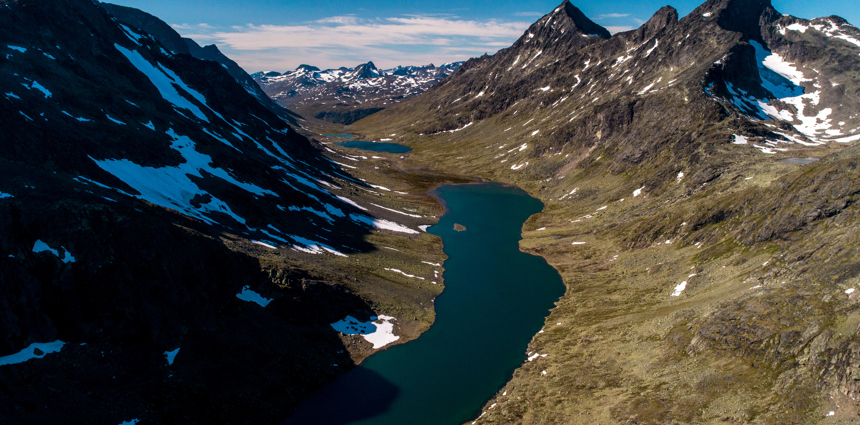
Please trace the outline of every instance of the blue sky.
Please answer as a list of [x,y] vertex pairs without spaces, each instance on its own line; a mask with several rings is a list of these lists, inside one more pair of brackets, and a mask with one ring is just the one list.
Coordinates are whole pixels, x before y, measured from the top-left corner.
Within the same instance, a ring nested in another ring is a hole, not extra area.
[[[559,5],[562,0],[440,0],[432,1],[254,0],[112,0],[117,4],[138,8],[157,16],[171,25],[184,36],[193,38],[201,44],[217,44],[222,51],[250,72],[265,70],[286,71],[304,63],[326,68],[355,65],[371,60],[379,67],[388,68],[400,65],[439,64],[495,52],[512,44],[530,24]],[[636,28],[662,6],[673,5],[683,17],[705,0],[588,0],[572,0],[587,16],[613,33]],[[772,0],[774,7],[782,13],[805,18],[838,15],[860,26],[860,9],[854,0],[828,0],[813,2],[806,0]]]

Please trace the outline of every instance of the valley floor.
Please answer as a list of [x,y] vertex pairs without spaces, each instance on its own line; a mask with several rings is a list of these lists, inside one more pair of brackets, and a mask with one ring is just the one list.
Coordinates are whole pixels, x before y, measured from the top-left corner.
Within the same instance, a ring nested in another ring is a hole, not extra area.
[[[858,255],[857,211],[848,207],[830,218],[782,233],[779,238],[755,238],[764,229],[778,229],[785,217],[775,210],[772,217],[744,215],[710,225],[716,210],[768,192],[776,203],[786,190],[778,180],[798,175],[804,166],[838,170],[855,148],[809,165],[792,164],[752,153],[725,169],[717,181],[691,189],[681,173],[675,190],[650,193],[643,183],[649,176],[603,173],[589,176],[575,168],[547,179],[477,164],[481,158],[463,158],[442,136],[401,139],[387,129],[363,127],[328,130],[326,134],[354,133],[364,140],[391,138],[416,150],[392,161],[386,175],[408,180],[435,172],[518,185],[545,203],[545,209],[524,224],[521,250],[544,257],[561,274],[568,289],[528,347],[528,354],[541,354],[535,361],[526,361],[488,403],[475,423],[847,423],[857,420],[856,384],[847,378],[841,363],[854,361],[855,331],[860,323],[859,297],[853,290],[860,283],[852,274]],[[827,147],[801,152],[803,157],[818,157],[838,151]],[[468,140],[473,145],[487,141]]]

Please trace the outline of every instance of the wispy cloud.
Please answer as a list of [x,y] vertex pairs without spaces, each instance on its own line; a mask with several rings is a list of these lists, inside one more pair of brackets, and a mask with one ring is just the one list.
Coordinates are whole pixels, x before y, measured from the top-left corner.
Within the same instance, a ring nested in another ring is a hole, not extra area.
[[617,18],[621,18],[630,16],[630,14],[612,13],[608,13],[610,14],[602,14],[598,16],[598,19]]
[[215,28],[210,25],[205,23],[192,24],[184,23],[182,24],[173,24],[170,26],[179,31],[195,31],[199,30],[203,31]]
[[304,62],[321,67],[351,66],[370,60],[383,67],[407,64],[441,63],[467,59],[485,53],[492,53],[513,43],[529,26],[530,22],[512,22],[464,20],[454,17],[406,15],[398,17],[370,19],[359,19],[350,15],[332,17],[299,25],[280,26],[272,25],[250,25],[227,28],[214,28],[207,26],[182,24],[172,26],[185,35],[205,44],[215,43],[248,71],[265,70],[288,70]]
[[317,21],[316,22],[320,24],[331,24],[350,25],[358,23],[358,19],[353,15],[346,15],[344,16],[336,16],[324,18]]
[[539,12],[517,12],[512,15],[519,17],[541,17],[545,15],[545,13]]

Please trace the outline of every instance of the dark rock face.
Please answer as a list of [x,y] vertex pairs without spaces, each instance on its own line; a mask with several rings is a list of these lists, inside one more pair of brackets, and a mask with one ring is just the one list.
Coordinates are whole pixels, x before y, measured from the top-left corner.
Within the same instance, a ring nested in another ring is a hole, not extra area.
[[[262,263],[265,247],[252,241],[288,249],[347,251],[369,249],[361,239],[368,229],[347,217],[361,212],[319,186],[339,187],[353,180],[322,155],[318,146],[298,133],[238,83],[219,63],[165,50],[165,44],[136,26],[122,25],[90,0],[4,1],[0,17],[0,209],[0,357],[18,353],[33,343],[65,341],[61,351],[30,361],[0,366],[0,417],[3,423],[118,423],[137,418],[149,423],[272,423],[284,417],[297,400],[338,373],[332,364],[349,367],[352,363],[329,324],[353,312],[373,313],[364,301],[331,281],[286,263]],[[267,308],[236,298],[246,288],[274,301]],[[171,366],[164,355],[178,349]],[[217,59],[217,49],[201,49]]]
[[100,6],[122,23],[141,30],[152,36],[171,52],[181,54],[188,54],[198,59],[209,60],[223,65],[227,71],[242,87],[256,98],[271,111],[289,123],[297,125],[296,114],[277,105],[271,101],[248,74],[236,63],[221,53],[217,46],[213,45],[202,47],[193,40],[181,37],[174,29],[158,18],[140,10],[132,8],[106,3],[100,3]]
[[670,30],[677,24],[679,17],[677,10],[670,6],[665,6],[659,10],[641,27],[637,31],[641,32],[641,38],[644,40],[649,39],[662,32],[665,32]]

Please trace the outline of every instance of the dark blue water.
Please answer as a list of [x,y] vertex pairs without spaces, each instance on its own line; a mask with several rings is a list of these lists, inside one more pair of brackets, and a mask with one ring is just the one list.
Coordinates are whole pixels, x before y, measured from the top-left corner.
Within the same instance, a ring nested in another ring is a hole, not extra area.
[[[481,406],[510,378],[512,373],[526,358],[524,351],[532,337],[539,331],[549,310],[565,290],[559,274],[541,258],[518,251],[522,224],[531,215],[541,211],[542,204],[521,190],[496,184],[443,186],[437,192],[449,210],[429,231],[443,238],[445,253],[450,257],[444,264],[445,291],[435,300],[437,319],[431,328],[418,339],[371,356],[362,365],[343,375],[303,404],[285,424],[437,425],[460,424],[479,415]],[[455,222],[467,229],[459,233],[453,229]]]
[[354,148],[376,152],[399,153],[404,153],[412,151],[412,148],[404,145],[393,143],[380,143],[364,141],[349,141],[338,143],[338,145],[350,148]]

